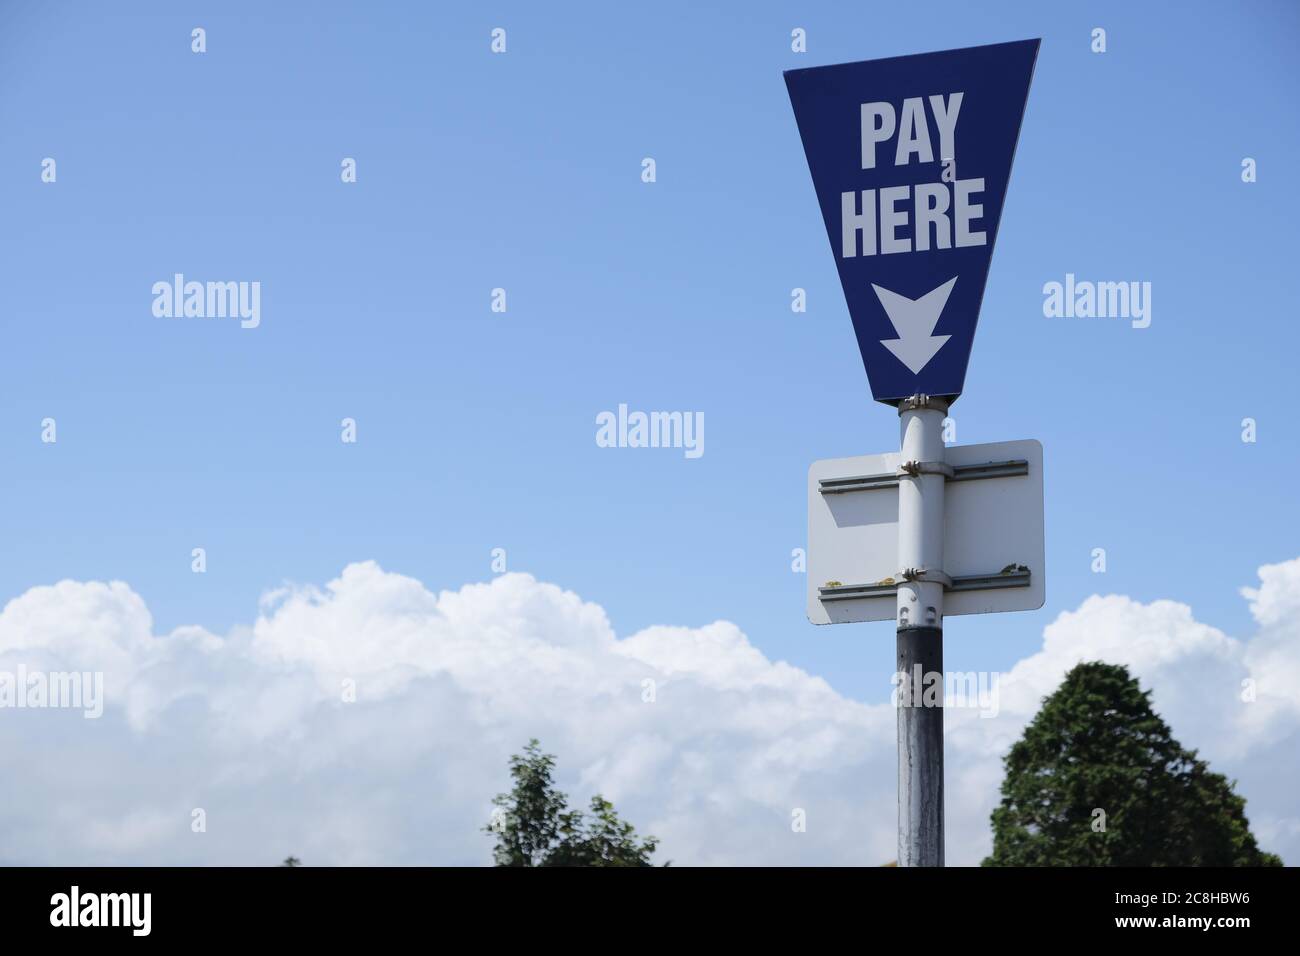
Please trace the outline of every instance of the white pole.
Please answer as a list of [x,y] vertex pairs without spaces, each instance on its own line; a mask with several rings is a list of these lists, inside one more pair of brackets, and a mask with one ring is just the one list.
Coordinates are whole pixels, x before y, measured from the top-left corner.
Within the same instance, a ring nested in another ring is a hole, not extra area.
[[898,745],[898,866],[944,866],[943,797],[943,691],[942,625],[945,578],[943,574],[944,498],[946,475],[942,430],[949,403],[919,394],[899,404],[902,465],[899,478],[899,554],[901,575],[897,589],[897,669],[900,676],[897,723]]

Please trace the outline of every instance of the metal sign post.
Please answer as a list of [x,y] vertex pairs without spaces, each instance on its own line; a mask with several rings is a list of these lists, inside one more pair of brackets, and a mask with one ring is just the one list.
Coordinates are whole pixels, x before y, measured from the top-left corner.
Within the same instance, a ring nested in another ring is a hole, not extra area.
[[[898,783],[898,866],[943,866],[944,860],[943,711],[943,604],[945,585],[951,583],[944,574],[944,501],[946,480],[953,470],[944,462],[943,423],[948,407],[947,402],[917,394],[899,405],[901,452],[898,491],[898,549],[900,577],[897,588],[897,674],[900,678],[897,706]],[[926,675],[938,675],[937,695],[931,685],[928,697]]]

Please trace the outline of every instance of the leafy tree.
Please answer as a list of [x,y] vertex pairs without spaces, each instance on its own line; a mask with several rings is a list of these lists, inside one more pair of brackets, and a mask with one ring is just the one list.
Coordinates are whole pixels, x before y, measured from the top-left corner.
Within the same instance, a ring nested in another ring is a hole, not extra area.
[[657,845],[657,840],[650,836],[643,841],[638,838],[632,825],[620,819],[611,803],[596,794],[590,802],[590,817],[585,818],[579,813],[565,814],[561,828],[561,839],[547,861],[547,865],[592,866],[651,866],[651,858]]
[[633,826],[619,818],[613,805],[598,794],[590,802],[590,817],[568,808],[567,797],[553,785],[554,756],[542,752],[538,740],[532,739],[520,754],[510,757],[509,766],[514,785],[511,791],[494,797],[493,821],[483,829],[497,838],[493,858],[497,866],[649,866],[658,842],[654,837],[638,838]]
[[299,867],[302,865],[300,860],[294,856],[290,855],[279,865],[282,867],[286,867],[290,868]]
[[567,798],[552,783],[555,757],[541,752],[539,740],[531,739],[521,754],[513,755],[508,762],[514,783],[511,793],[497,795],[493,801],[497,809],[485,831],[498,837],[493,858],[497,866],[544,866],[552,848],[559,840],[567,808]]
[[1151,709],[1150,696],[1123,666],[1094,662],[1077,664],[1068,674],[1006,756],[1001,805],[992,814],[995,846],[985,866],[1281,866],[1279,857],[1259,850],[1244,814],[1245,800],[1233,792],[1233,784],[1172,738],[1168,725]]

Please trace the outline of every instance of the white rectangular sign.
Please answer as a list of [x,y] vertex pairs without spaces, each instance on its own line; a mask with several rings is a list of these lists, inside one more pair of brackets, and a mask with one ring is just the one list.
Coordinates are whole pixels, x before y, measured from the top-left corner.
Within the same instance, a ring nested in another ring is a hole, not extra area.
[[[944,569],[955,583],[944,596],[944,616],[1037,609],[1045,602],[1045,558],[1042,447],[1036,439],[945,448],[945,462],[955,470],[945,485]],[[902,458],[895,452],[878,455],[816,461],[809,470],[808,597],[807,616],[815,624],[893,620],[896,613],[896,596],[892,587],[901,569],[898,564],[898,487],[892,478]]]

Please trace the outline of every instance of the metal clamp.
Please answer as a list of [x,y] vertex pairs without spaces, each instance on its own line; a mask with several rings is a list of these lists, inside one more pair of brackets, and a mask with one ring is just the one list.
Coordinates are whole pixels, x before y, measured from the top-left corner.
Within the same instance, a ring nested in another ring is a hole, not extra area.
[[897,478],[909,477],[918,477],[924,474],[936,474],[941,475],[950,480],[955,476],[954,467],[944,462],[922,462],[913,460],[901,463],[894,474]]
[[950,589],[953,585],[953,579],[944,572],[936,570],[929,570],[922,568],[907,568],[899,571],[897,577],[906,582],[924,582],[941,584],[946,589]]
[[951,403],[946,399],[924,394],[916,394],[902,400],[898,403],[897,408],[900,414],[906,411],[932,409],[947,413]]

